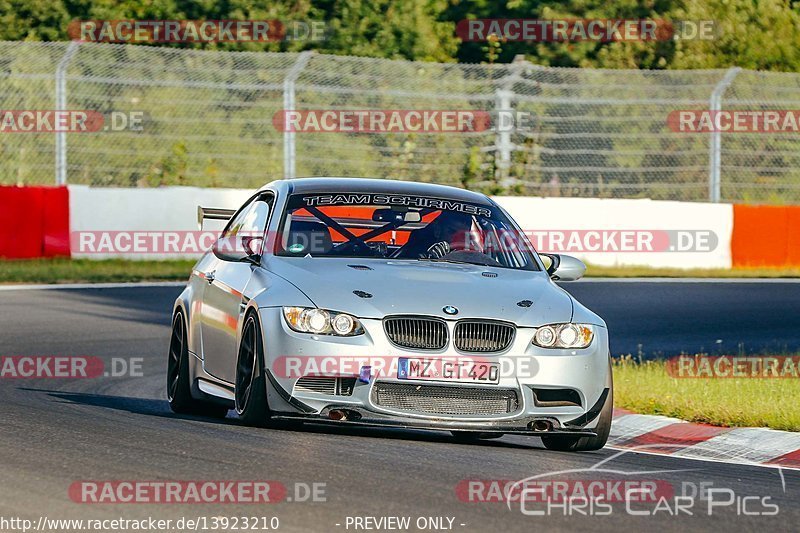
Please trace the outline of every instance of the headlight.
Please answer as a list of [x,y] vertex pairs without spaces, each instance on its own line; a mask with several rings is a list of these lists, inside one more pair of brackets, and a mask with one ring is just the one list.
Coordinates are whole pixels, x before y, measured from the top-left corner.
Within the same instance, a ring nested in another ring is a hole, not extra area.
[[293,330],[304,333],[344,336],[352,336],[364,333],[363,328],[358,320],[350,315],[316,308],[284,307],[283,314],[288,324]]
[[594,335],[593,326],[585,324],[571,324],[555,324],[543,326],[537,329],[533,340],[533,344],[544,348],[585,348],[591,344]]

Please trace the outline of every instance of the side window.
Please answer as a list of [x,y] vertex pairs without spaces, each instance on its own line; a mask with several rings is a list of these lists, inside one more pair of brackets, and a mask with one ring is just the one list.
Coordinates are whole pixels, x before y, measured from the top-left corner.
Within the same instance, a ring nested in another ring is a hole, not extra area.
[[232,219],[228,226],[222,234],[223,238],[235,237],[248,238],[260,241],[249,245],[251,249],[260,254],[263,243],[264,235],[268,221],[272,203],[272,196],[268,196],[262,195],[253,200]]

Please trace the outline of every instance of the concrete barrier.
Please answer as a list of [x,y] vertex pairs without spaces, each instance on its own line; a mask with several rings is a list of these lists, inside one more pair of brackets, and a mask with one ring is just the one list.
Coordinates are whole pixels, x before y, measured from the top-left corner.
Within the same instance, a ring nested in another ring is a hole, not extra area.
[[507,210],[529,236],[539,251],[570,254],[594,264],[608,266],[616,265],[688,268],[728,268],[732,266],[730,246],[733,228],[733,206],[729,204],[663,201],[644,199],[551,198],[527,197],[495,197],[496,201]]
[[[541,251],[566,253],[598,265],[638,265],[655,267],[702,268],[727,268],[731,266],[731,240],[733,225],[733,205],[644,200],[512,197],[495,197],[496,201],[511,214]],[[196,209],[198,205],[233,208],[240,206],[254,191],[249,190],[178,187],[147,189],[93,188],[85,186],[70,186],[71,232],[152,231],[191,231],[196,229]],[[174,254],[84,254],[73,245],[72,257],[89,257],[98,259],[111,257],[156,259],[178,257]]]
[[239,208],[255,191],[240,189],[219,189],[188,187],[170,187],[146,189],[128,188],[95,188],[86,186],[70,185],[70,215],[72,238],[72,257],[79,258],[104,259],[110,258],[149,259],[192,258],[200,254],[122,253],[81,253],[76,246],[76,234],[83,232],[187,232],[197,230],[197,206]]

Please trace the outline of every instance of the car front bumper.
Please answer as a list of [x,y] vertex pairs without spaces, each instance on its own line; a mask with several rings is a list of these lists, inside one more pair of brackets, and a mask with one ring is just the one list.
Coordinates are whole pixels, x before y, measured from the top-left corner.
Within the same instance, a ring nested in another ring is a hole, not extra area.
[[[298,333],[288,327],[279,308],[260,308],[268,381],[268,400],[276,418],[288,418],[346,425],[386,426],[407,428],[514,433],[530,435],[545,434],[593,435],[599,414],[612,387],[607,329],[595,325],[595,338],[589,347],[577,350],[543,349],[530,344],[536,328],[518,327],[512,346],[500,354],[481,354],[481,360],[497,361],[503,369],[498,384],[455,383],[398,379],[396,373],[378,372],[365,381],[357,379],[349,394],[327,394],[295,388],[302,370],[294,374],[287,372],[287,358],[305,362],[331,360],[365,361],[386,360],[408,357],[425,359],[467,357],[450,346],[439,352],[424,352],[400,348],[392,344],[385,335],[381,319],[361,319],[366,334],[353,337],[339,337]],[[477,392],[495,390],[515,391],[517,400],[509,412],[489,414],[441,414],[406,408],[388,407],[376,401],[375,387],[380,384],[456,387]],[[535,392],[543,390],[574,390],[580,402],[559,405],[539,401]],[[336,374],[351,380],[359,376],[359,365],[345,365],[350,371]],[[452,333],[453,320],[448,322]]]

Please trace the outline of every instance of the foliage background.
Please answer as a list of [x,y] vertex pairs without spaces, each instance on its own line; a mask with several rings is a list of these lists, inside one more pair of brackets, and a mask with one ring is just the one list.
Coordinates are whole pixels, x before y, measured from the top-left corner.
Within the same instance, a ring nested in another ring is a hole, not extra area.
[[0,0],[0,40],[26,40],[43,41],[66,40],[69,21],[77,19],[249,19],[320,20],[328,23],[327,39],[317,43],[290,42],[204,45],[200,47],[244,50],[294,51],[314,49],[321,53],[441,62],[452,61],[471,63],[487,61],[490,57],[485,43],[461,43],[455,34],[456,22],[468,18],[645,18],[673,20],[714,20],[719,28],[719,38],[712,41],[577,43],[498,43],[496,62],[509,62],[520,53],[536,64],[571,67],[666,69],[724,68],[737,66],[748,69],[793,72],[800,70],[800,12],[796,1],[775,0],[560,0],[233,0]]

